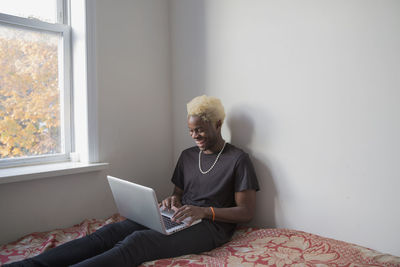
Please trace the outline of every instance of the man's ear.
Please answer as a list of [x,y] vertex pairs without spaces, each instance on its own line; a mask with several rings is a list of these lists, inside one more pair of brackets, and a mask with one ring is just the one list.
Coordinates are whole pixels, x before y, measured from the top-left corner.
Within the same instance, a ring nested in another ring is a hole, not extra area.
[[219,119],[216,123],[216,127],[217,129],[222,127],[222,121],[220,120]]

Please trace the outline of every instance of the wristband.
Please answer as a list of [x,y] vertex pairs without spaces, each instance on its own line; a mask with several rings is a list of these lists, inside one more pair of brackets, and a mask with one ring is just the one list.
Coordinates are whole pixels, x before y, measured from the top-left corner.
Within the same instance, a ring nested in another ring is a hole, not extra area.
[[210,207],[212,214],[212,221],[216,220],[215,219],[215,215],[214,208],[212,207]]

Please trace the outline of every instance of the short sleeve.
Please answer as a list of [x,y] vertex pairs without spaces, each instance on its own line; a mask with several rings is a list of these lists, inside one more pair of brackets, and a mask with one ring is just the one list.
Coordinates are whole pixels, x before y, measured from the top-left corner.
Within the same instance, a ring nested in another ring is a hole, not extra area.
[[184,180],[183,169],[182,158],[182,154],[181,154],[176,165],[173,175],[171,180],[174,185],[183,190],[184,188]]
[[235,171],[235,192],[239,192],[247,190],[254,190],[259,191],[259,186],[257,178],[254,167],[247,153],[244,153],[244,154],[240,156],[236,164]]

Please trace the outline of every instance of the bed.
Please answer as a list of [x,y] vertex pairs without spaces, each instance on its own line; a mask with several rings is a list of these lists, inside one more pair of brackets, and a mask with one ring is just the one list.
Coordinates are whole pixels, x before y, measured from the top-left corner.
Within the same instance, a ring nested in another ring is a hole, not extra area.
[[[276,266],[280,267],[287,266],[383,266],[400,266],[400,257],[382,253],[360,246],[300,231],[285,229],[265,229],[246,227],[241,226],[237,229],[231,241],[224,245],[211,251],[197,255],[189,255],[173,258],[158,260],[144,263],[140,266],[188,266],[192,267],[209,266]],[[89,234],[107,224],[123,220],[124,218],[116,214],[104,220],[88,219],[73,227],[46,232],[29,234],[14,242],[0,246],[0,265],[31,257],[51,248],[66,242]]]

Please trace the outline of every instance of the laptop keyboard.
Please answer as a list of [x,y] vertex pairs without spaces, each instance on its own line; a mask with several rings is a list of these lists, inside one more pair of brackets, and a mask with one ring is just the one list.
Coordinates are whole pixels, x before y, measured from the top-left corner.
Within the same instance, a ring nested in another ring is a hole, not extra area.
[[182,223],[178,223],[171,221],[172,220],[168,217],[163,215],[162,216],[164,223],[166,229],[170,229],[176,226],[178,226],[183,224],[185,223],[180,222]]

